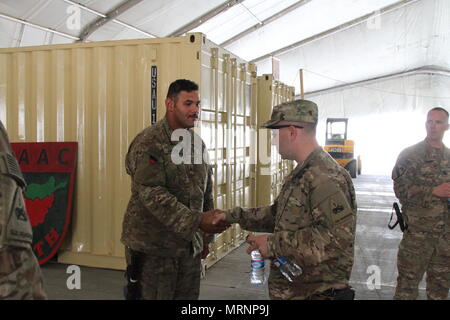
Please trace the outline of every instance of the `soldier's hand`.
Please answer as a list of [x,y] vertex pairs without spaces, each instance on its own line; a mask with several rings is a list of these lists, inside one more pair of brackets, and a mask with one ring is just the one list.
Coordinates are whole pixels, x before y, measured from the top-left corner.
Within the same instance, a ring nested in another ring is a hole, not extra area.
[[222,211],[217,209],[215,210],[211,210],[203,213],[202,220],[201,220],[199,228],[203,231],[207,233],[220,233],[227,229],[230,225],[227,223],[217,215]]
[[250,248],[247,248],[247,253],[249,254],[254,250],[259,250],[261,254],[261,256],[265,259],[269,258],[268,249],[267,239],[269,235],[261,235],[257,236],[248,236],[246,240],[246,242],[250,244]]
[[230,225],[226,223],[225,219],[225,215],[222,211],[218,211],[221,213],[216,213],[214,218],[213,219],[212,223],[215,225],[221,224],[229,226]]
[[450,198],[450,182],[446,182],[448,183],[445,183],[433,188],[433,195],[443,198]]

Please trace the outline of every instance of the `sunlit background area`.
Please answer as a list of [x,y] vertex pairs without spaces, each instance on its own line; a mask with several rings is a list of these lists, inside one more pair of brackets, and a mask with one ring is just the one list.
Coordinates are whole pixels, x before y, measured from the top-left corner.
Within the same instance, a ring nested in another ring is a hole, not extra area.
[[[426,114],[420,113],[396,112],[382,114],[369,116],[354,117],[350,118],[348,128],[348,139],[355,141],[355,157],[360,156],[362,164],[362,174],[391,175],[391,171],[400,152],[405,148],[415,144],[423,140],[426,136],[425,125]],[[317,137],[320,145],[324,145],[325,141],[325,119],[318,124]],[[448,147],[450,144],[450,138],[447,133],[444,142]]]

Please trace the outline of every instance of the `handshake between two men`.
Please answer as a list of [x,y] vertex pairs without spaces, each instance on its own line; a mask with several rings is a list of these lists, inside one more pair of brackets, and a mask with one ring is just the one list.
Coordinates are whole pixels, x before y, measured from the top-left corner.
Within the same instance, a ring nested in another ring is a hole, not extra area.
[[[224,231],[229,228],[231,224],[226,221],[225,212],[219,209],[215,209],[203,213],[199,228],[206,234],[220,233]],[[269,258],[267,241],[269,234],[263,234],[265,235],[247,236],[246,241],[250,246],[246,251],[250,254],[254,250],[259,250],[263,258]],[[204,249],[202,256],[203,260],[207,256],[209,252],[209,247],[205,242]]]
[[218,209],[207,211],[203,213],[199,228],[204,232],[208,234],[220,233],[226,230],[230,225],[230,224],[225,221],[225,215],[223,211]]

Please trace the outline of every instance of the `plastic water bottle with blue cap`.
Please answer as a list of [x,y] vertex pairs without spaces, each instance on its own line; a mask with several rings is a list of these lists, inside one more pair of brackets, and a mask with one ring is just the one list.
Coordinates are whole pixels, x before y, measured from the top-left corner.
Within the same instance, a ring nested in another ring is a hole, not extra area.
[[251,284],[256,286],[260,286],[264,285],[265,281],[265,262],[259,250],[253,250],[251,253],[251,267],[250,280]]
[[303,272],[302,268],[292,261],[289,260],[284,257],[278,257],[273,260],[274,265],[279,269],[286,279],[292,282],[302,274]]

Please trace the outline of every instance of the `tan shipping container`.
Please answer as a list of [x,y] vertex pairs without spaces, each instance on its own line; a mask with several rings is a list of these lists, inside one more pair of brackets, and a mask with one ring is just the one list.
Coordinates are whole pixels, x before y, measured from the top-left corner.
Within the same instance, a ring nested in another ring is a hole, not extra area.
[[[257,186],[257,206],[264,206],[271,205],[279,193],[284,179],[293,170],[293,161],[282,160],[275,146],[271,144],[271,137],[270,130],[258,130],[258,147]],[[286,85],[274,79],[273,75],[267,74],[261,76],[257,77],[258,110],[257,125],[260,126],[270,118],[274,106],[286,102],[294,100],[295,88]]]
[[[215,181],[214,192],[217,208],[226,209],[239,205],[245,207],[255,206],[255,166],[247,162],[255,150],[251,148],[257,139],[249,133],[256,123],[256,68],[212,43],[201,34],[189,34],[184,37],[118,41],[0,49],[0,117],[6,126],[12,142],[78,141],[77,174],[72,223],[65,242],[58,255],[58,262],[106,268],[124,269],[124,248],[120,241],[123,215],[130,195],[130,180],[124,169],[124,160],[129,144],[138,132],[165,114],[164,100],[169,84],[177,78],[186,78],[199,83],[202,103],[202,117],[200,133],[208,147],[211,160],[215,164],[214,177]],[[247,234],[236,225],[217,237],[205,265],[211,265],[241,243]],[[152,81],[157,87],[152,91]]]

